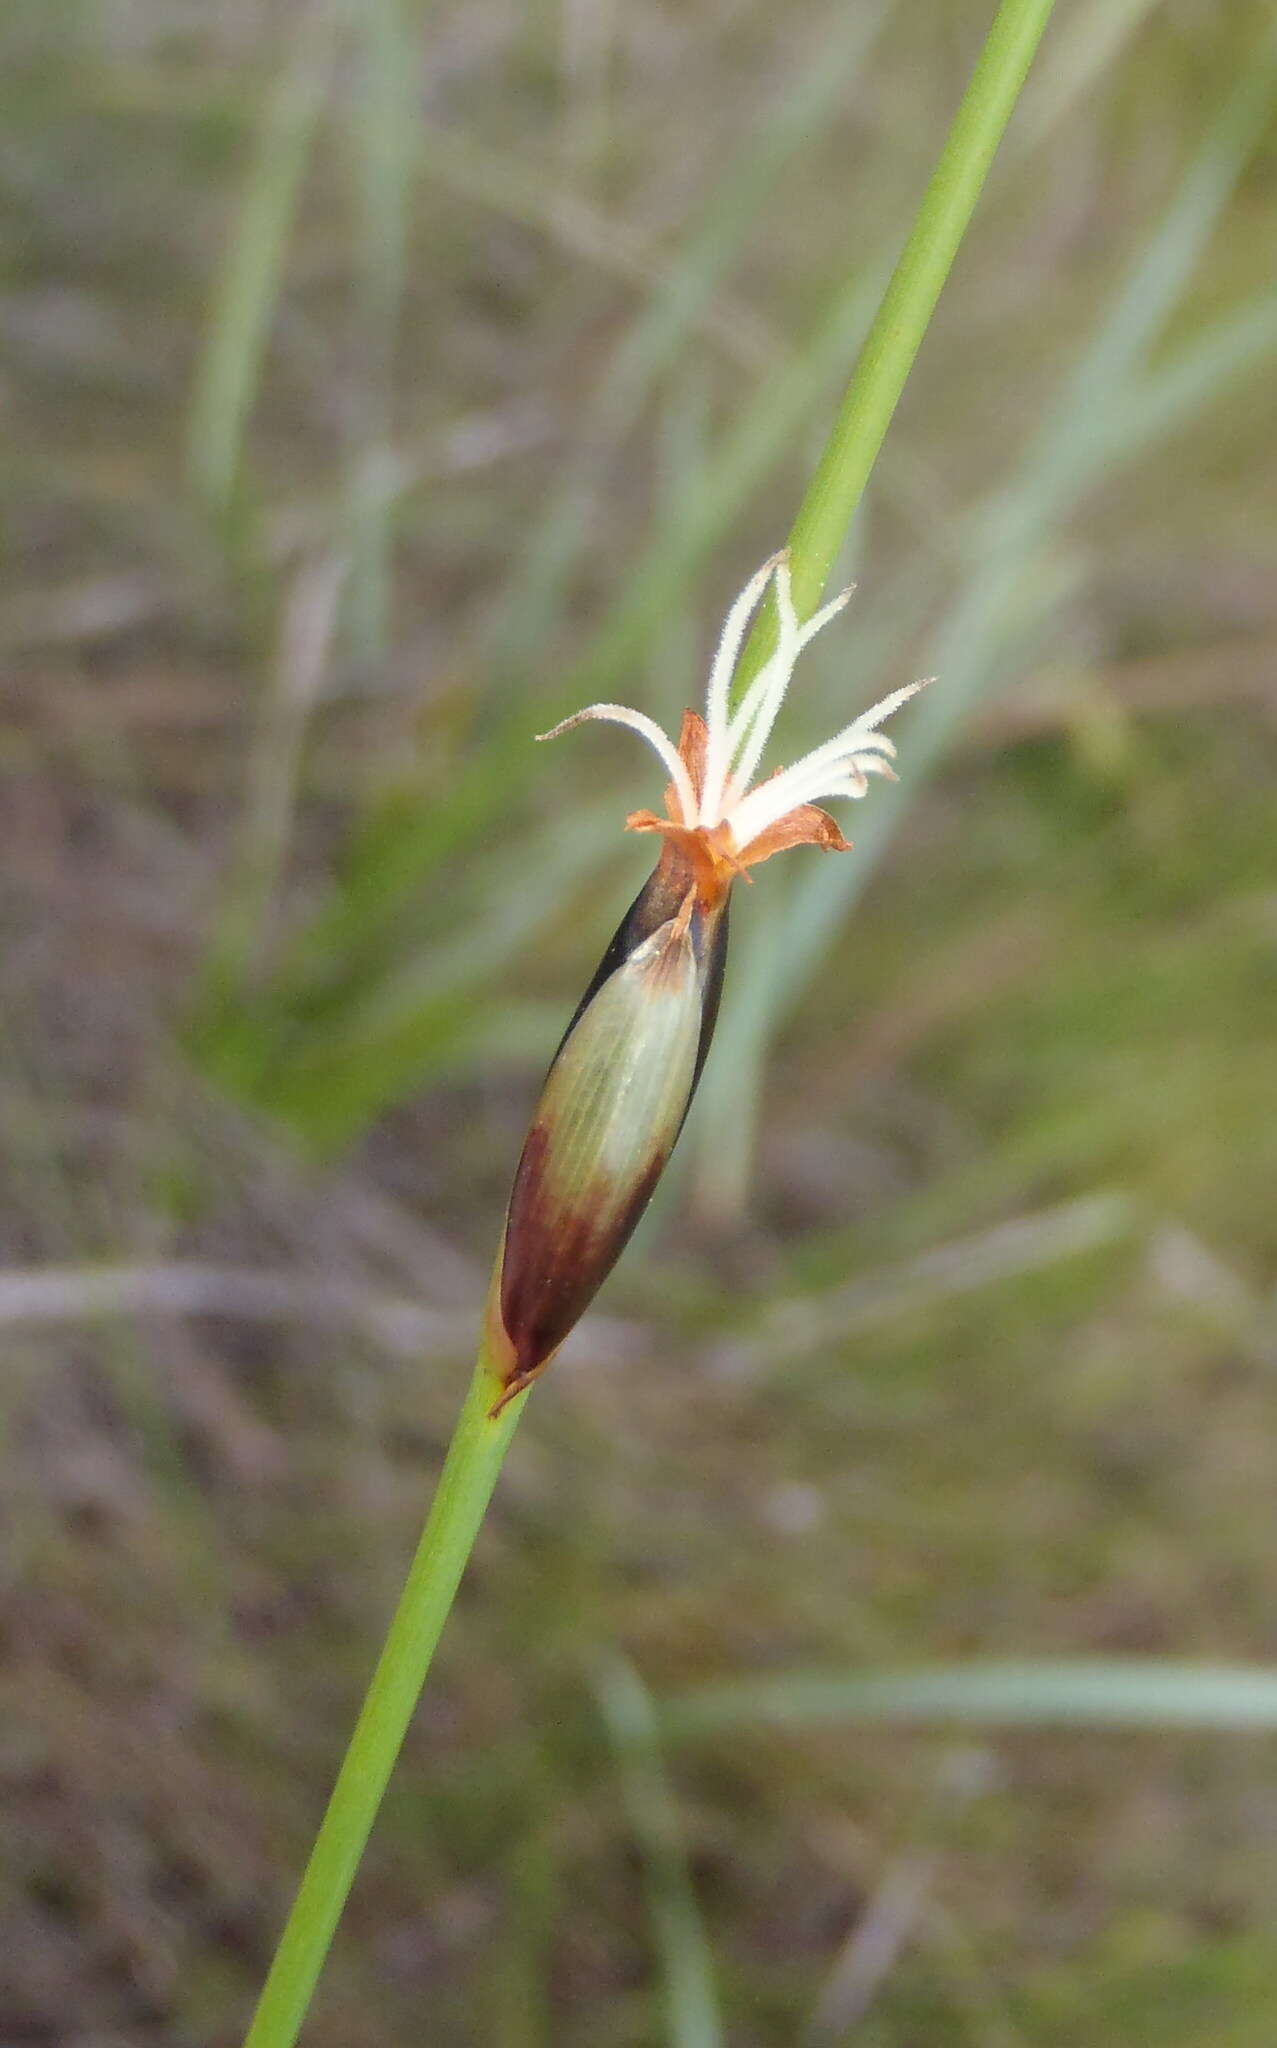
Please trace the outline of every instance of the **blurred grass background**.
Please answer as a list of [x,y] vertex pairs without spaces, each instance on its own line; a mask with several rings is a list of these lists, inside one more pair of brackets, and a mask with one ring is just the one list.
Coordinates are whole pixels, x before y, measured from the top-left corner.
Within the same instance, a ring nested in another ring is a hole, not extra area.
[[[944,0],[466,7],[19,0],[0,21],[0,298],[3,963],[5,1810],[0,2040],[97,2048],[236,2042],[323,1803],[458,1404],[508,1178],[545,1058],[648,858],[619,821],[656,792],[630,741],[585,733],[538,753],[529,735],[594,695],[678,717],[729,596],[784,533],[991,11]],[[1263,0],[1077,0],[1061,7],[889,440],[845,565],[861,592],[805,659],[782,737],[792,751],[917,672],[942,679],[899,723],[904,782],[855,811],[856,856],[769,867],[738,904],[730,999],[696,1116],[650,1226],[532,1404],[306,2034],[323,2044],[742,2043],[1253,2044],[1277,2029],[1277,1823],[1270,1740],[1152,1723],[1139,1731],[1002,1726],[996,1703],[955,1730],[807,1710],[803,1677],[1008,1658],[1274,1660],[1275,881],[1275,55]],[[792,1711],[687,1710],[700,1688],[764,1678]]]

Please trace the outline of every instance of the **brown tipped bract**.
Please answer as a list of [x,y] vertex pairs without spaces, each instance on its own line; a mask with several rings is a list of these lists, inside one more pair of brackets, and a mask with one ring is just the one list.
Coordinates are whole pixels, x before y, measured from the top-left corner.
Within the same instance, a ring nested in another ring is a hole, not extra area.
[[[628,828],[661,836],[661,862],[618,931],[574,1016],[552,1066],[518,1167],[489,1303],[487,1351],[501,1383],[497,1409],[535,1379],[583,1313],[631,1235],[677,1139],[708,1048],[718,1004],[725,955],[727,904],[734,882],[776,854],[803,845],[844,853],[850,845],[818,799],[864,797],[872,775],[892,776],[893,743],[879,728],[922,684],[897,689],[793,765],[754,782],[799,651],[847,602],[847,591],[800,623],[795,610],[786,551],[764,564],[730,608],[711,671],[703,714],[686,710],[677,744],[644,712],[611,702],[588,705],[542,739],[595,719],[630,728],[652,747],[668,771],[664,818],[646,809],[629,814]],[[750,617],[773,576],[777,617],[776,648],[733,706],[731,683]]]
[[726,902],[702,911],[678,851],[671,848],[623,921],[554,1059],[516,1172],[494,1290],[491,1347],[502,1368],[502,1403],[526,1386],[552,1357],[606,1278],[644,1211],[681,1129],[709,1042],[718,1002],[726,944]]

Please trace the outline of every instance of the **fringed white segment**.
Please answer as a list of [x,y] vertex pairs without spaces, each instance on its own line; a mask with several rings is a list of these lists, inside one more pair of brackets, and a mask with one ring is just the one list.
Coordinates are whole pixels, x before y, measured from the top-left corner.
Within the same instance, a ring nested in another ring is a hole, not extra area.
[[842,786],[869,773],[886,771],[895,749],[891,741],[873,728],[925,685],[919,681],[894,692],[863,714],[840,734],[742,798],[730,813],[733,838],[740,849],[800,803],[818,801],[822,795],[859,793]]
[[[728,821],[737,848],[742,850],[794,807],[829,797],[863,798],[871,773],[895,779],[890,763],[896,752],[893,742],[876,728],[931,680],[926,678],[898,689],[861,714],[833,738],[752,791],[750,787],[784,700],[799,651],[849,602],[851,588],[840,593],[800,626],[795,612],[787,551],[780,551],[757,571],[728,611],[707,688],[707,745],[702,795],[698,805],[689,771],[670,738],[648,715],[620,704],[602,703],[587,706],[537,738],[550,739],[588,720],[627,725],[647,741],[661,760],[673,784],[682,823],[709,827]],[[776,648],[733,715],[729,708],[731,683],[748,623],[774,572],[779,633]]]
[[734,720],[728,746],[732,755],[731,788],[746,791],[753,777],[789,686],[800,643],[798,622],[794,608],[788,560],[784,560],[775,573],[778,625],[777,646],[748,695],[756,701],[750,725]]
[[799,652],[803,649],[826,625],[846,607],[854,593],[856,586],[852,584],[846,587],[816,612],[810,616],[802,626],[799,637]]
[[878,725],[926,686],[933,678],[924,678],[898,689],[860,715],[848,726],[806,757],[796,766],[805,767],[851,754],[868,744],[877,743],[894,755],[894,746],[875,730]]
[[729,610],[715,656],[707,688],[706,715],[708,738],[700,822],[715,823],[720,813],[729,766],[729,709],[730,687],[748,623],[772,573],[784,561],[784,550],[771,557],[751,578]]
[[893,782],[899,780],[889,763],[878,755],[860,754],[847,764],[845,772],[838,779],[822,780],[814,794],[802,800],[822,802],[828,798],[845,797],[862,798],[868,791],[868,775],[877,774]]
[[688,823],[696,818],[697,805],[689,773],[673,743],[654,720],[637,710],[611,703],[600,703],[583,708],[548,731],[536,736],[540,740],[550,740],[586,721],[611,722],[628,727],[647,740],[664,764],[676,788],[682,819]]
[[846,606],[854,586],[845,590],[809,618],[797,631],[787,669],[782,669],[780,647],[751,687],[731,723],[729,738],[729,750],[734,759],[745,740],[749,745],[736,761],[731,778],[733,787],[744,793],[756,771],[783,701],[797,656],[824,626]]
[[894,758],[894,742],[876,729],[880,723],[921,690],[930,679],[923,679],[898,689],[860,715],[831,739],[812,751],[774,780],[772,787],[784,782],[788,786],[792,782],[829,769],[837,772],[836,765],[861,752],[879,752]]

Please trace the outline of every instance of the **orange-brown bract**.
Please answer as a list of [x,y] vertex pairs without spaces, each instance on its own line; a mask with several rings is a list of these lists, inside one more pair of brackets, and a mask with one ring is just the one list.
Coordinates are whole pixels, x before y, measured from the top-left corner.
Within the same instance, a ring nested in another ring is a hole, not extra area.
[[593,1298],[633,1232],[678,1137],[708,1050],[720,997],[727,938],[727,891],[703,905],[684,850],[671,843],[618,929],[555,1055],[517,1168],[489,1310],[489,1349],[503,1381],[498,1407],[528,1385],[546,1365]]

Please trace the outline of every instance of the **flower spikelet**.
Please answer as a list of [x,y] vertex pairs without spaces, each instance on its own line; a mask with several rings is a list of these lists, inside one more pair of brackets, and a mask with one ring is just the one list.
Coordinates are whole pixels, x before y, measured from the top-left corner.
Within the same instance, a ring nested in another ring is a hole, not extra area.
[[[872,775],[893,778],[894,745],[880,727],[922,684],[898,689],[792,765],[755,780],[799,653],[849,599],[846,591],[800,624],[795,613],[787,554],[764,563],[728,613],[710,673],[704,712],[685,711],[677,744],[644,712],[614,703],[592,704],[555,727],[547,739],[592,719],[627,725],[649,743],[667,771],[663,816],[641,809],[626,818],[628,829],[660,836],[658,865],[622,922],[574,1014],[549,1071],[518,1166],[489,1302],[487,1350],[496,1378],[494,1412],[536,1379],[598,1291],[640,1218],[682,1128],[713,1034],[726,957],[728,900],[733,882],[776,854],[802,844],[842,852],[850,846],[823,802],[866,795]],[[773,578],[778,622],[776,647],[733,710],[731,685],[750,619]]]

